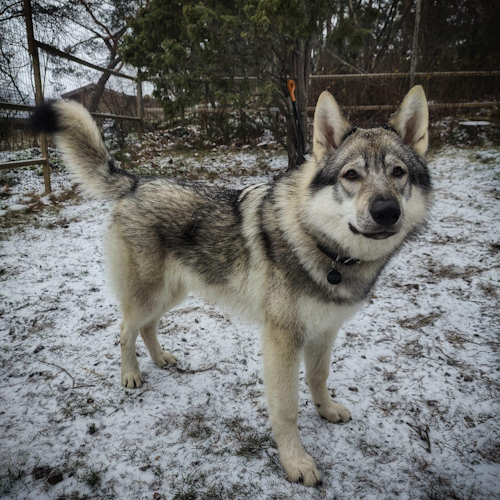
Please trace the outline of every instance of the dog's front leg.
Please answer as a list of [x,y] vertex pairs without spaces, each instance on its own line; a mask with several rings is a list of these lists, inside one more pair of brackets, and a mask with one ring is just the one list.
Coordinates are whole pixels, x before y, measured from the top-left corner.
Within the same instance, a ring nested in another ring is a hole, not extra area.
[[304,355],[306,370],[306,381],[310,389],[315,406],[319,415],[329,421],[335,423],[340,421],[344,422],[348,421],[351,417],[349,410],[344,406],[333,402],[329,394],[326,383],[329,373],[329,368],[333,343],[337,335],[337,331],[329,332],[322,336],[307,344],[304,349]]
[[301,481],[307,486],[313,486],[319,484],[322,478],[312,458],[304,449],[299,436],[297,424],[298,412],[298,386],[301,349],[298,341],[292,332],[268,323],[264,328],[263,343],[264,375],[269,414],[274,438],[277,444],[281,463],[285,471],[293,481]]
[[124,318],[121,327],[120,341],[121,347],[121,371],[122,385],[128,389],[139,388],[142,386],[143,380],[136,357],[136,342],[139,332],[139,327],[133,322]]

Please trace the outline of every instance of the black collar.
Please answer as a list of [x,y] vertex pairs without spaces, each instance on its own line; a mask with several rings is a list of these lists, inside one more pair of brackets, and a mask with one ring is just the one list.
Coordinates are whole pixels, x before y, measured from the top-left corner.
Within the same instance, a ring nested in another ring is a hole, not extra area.
[[350,266],[349,265],[359,264],[362,261],[354,258],[341,256],[332,252],[321,244],[317,244],[317,248],[324,254],[332,260],[332,268],[327,275],[327,279],[330,284],[335,285],[341,283],[342,279],[342,275],[336,267],[338,264]]
[[352,265],[361,263],[361,260],[350,257],[341,256],[332,252],[321,244],[317,244],[317,247],[320,251],[331,259],[333,264]]

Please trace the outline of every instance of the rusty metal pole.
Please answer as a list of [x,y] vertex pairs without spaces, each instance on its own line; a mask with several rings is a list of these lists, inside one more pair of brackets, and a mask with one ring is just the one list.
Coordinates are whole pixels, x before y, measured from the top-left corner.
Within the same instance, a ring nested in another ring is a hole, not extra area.
[[137,117],[139,118],[138,125],[138,133],[139,139],[141,139],[144,128],[143,124],[144,118],[143,102],[142,89],[142,82],[140,72],[137,77]]
[[412,52],[411,57],[410,80],[410,88],[414,87],[414,77],[416,70],[417,59],[418,53],[418,37],[420,20],[421,8],[421,0],[416,0],[416,6],[415,21],[413,37]]
[[[29,52],[32,58],[34,80],[35,84],[35,101],[38,106],[44,102],[38,53],[38,49],[34,35],[30,0],[24,0],[24,9]],[[51,193],[50,164],[47,135],[43,132],[40,136],[40,144],[43,161],[43,171],[45,190],[45,194]]]

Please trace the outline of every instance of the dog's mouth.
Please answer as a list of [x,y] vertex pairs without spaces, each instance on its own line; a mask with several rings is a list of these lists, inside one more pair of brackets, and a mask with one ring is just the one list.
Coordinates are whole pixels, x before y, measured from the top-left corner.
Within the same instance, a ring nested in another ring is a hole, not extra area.
[[349,224],[349,228],[353,234],[357,235],[361,235],[365,237],[370,239],[381,240],[386,239],[396,234],[398,232],[394,231],[382,231],[378,232],[364,233],[358,230],[350,223]]

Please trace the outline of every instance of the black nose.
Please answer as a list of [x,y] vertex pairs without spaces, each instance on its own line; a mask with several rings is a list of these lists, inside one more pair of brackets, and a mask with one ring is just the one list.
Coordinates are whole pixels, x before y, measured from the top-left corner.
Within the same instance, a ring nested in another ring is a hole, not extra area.
[[374,220],[377,224],[385,226],[389,226],[397,222],[401,214],[401,211],[398,202],[395,200],[376,200],[373,204],[370,210],[371,215]]

